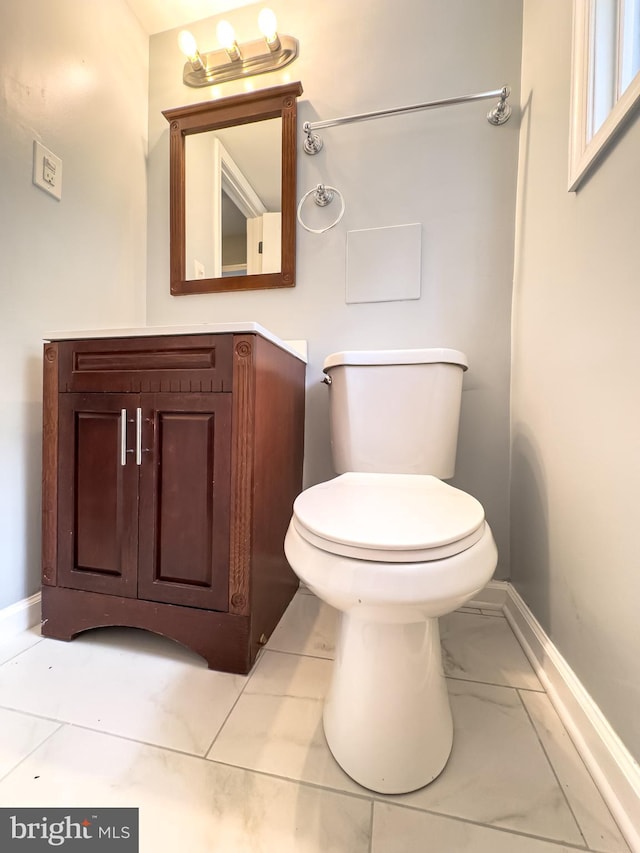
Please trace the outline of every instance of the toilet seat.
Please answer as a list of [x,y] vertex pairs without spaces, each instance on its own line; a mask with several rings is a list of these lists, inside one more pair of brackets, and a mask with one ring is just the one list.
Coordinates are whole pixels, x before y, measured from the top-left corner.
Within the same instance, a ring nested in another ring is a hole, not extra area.
[[307,489],[294,502],[292,523],[302,538],[323,551],[357,559],[381,562],[425,562],[442,559],[462,552],[480,540],[486,527],[483,507],[476,499],[430,475],[383,474],[351,472]]

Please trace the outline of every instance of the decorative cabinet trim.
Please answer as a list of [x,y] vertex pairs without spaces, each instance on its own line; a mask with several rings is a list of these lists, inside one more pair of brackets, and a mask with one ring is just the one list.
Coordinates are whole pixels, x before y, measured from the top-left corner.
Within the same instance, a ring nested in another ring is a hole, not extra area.
[[248,587],[252,546],[252,532],[251,528],[254,431],[255,427],[254,408],[255,385],[253,363],[253,345],[251,336],[236,336],[234,340],[233,422],[234,426],[232,441],[231,521],[229,587],[229,612],[244,615],[249,613],[250,604]]
[[42,580],[44,584],[56,585],[57,580],[57,515],[58,493],[57,459],[58,449],[58,369],[57,344],[47,344],[44,349],[43,369],[44,377],[43,410],[42,508]]
[[172,393],[213,393],[231,391],[233,335],[196,335],[118,339],[100,339],[65,341],[58,344],[60,355],[59,382],[61,392]]

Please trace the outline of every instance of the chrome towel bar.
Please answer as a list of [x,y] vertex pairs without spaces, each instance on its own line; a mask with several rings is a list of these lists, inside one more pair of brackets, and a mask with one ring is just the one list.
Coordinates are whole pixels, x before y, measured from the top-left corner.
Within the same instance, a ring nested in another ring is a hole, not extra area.
[[304,122],[303,131],[307,134],[303,146],[306,154],[316,154],[322,149],[323,145],[322,139],[312,131],[319,129],[370,120],[383,117],[460,104],[468,102],[498,97],[499,101],[487,114],[487,120],[496,127],[503,124],[511,117],[512,109],[507,100],[511,93],[510,87],[505,85],[499,89],[479,93],[444,99],[413,105],[377,111],[315,122]]

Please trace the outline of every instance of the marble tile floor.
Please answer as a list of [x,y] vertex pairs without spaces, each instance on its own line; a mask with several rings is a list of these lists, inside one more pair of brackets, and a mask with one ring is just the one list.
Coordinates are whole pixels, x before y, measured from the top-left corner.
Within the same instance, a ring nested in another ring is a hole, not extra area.
[[601,797],[502,614],[467,607],[441,620],[442,648],[455,725],[453,754],[441,776],[423,790],[400,796],[377,795],[357,785],[337,766],[324,741],[321,718],[323,700],[331,672],[337,613],[303,589],[295,597],[248,677],[211,672],[197,655],[163,638],[133,629],[112,628],[87,632],[69,644],[41,638],[36,628],[0,646],[0,806],[134,806],[140,809],[141,853],[335,853],[557,853],[576,850],[617,853],[629,851]]

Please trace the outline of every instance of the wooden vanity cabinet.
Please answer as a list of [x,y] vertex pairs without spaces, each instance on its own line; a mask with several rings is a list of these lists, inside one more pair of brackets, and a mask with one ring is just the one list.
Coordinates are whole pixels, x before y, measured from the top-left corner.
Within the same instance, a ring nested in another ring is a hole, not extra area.
[[300,359],[260,335],[243,333],[73,340],[46,343],[44,350],[43,540],[42,634],[66,640],[89,628],[113,625],[137,626],[173,638],[202,655],[212,669],[248,673],[261,644],[266,641],[297,588],[297,579],[286,562],[283,545],[294,499],[302,488],[305,365]]

